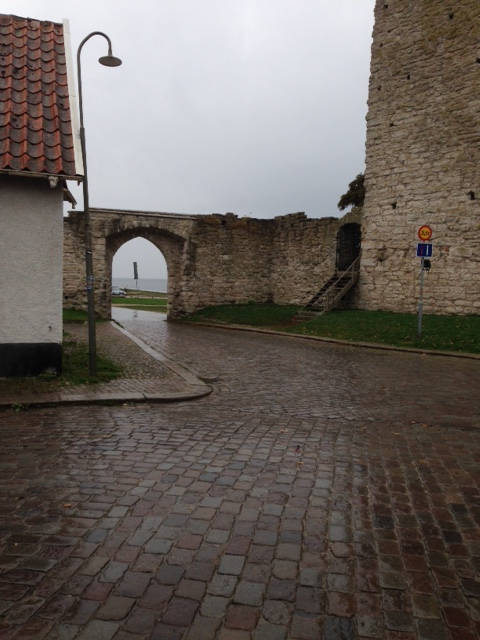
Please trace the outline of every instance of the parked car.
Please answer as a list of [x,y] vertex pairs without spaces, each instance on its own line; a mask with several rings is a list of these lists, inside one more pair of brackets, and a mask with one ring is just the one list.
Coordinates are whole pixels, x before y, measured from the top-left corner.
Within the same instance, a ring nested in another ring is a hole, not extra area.
[[124,289],[117,287],[112,287],[112,296],[122,297],[126,297],[126,292]]

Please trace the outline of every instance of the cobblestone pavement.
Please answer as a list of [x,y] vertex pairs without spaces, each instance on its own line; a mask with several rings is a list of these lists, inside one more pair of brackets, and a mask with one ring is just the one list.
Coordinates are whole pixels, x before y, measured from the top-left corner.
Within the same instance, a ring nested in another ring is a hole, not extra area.
[[201,400],[170,405],[136,405],[116,407],[67,407],[0,413],[0,611],[0,638],[44,638],[60,640],[241,640],[385,638],[389,640],[473,640],[480,635],[480,501],[479,362],[357,349],[287,338],[163,323],[139,311],[136,318],[121,317],[123,324],[141,338],[203,374],[219,376],[213,394]]

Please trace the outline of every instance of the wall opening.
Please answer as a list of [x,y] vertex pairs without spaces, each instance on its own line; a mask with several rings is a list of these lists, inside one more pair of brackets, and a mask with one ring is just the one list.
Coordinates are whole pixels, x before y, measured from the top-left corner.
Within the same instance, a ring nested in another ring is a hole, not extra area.
[[361,243],[361,225],[357,223],[349,223],[341,226],[337,234],[336,261],[336,269],[339,271],[343,271],[347,269],[356,258],[360,255]]
[[[136,237],[123,243],[114,254],[112,260],[111,278],[112,294],[112,307],[134,305],[145,310],[160,311],[167,313],[168,272],[166,260],[158,247],[150,241],[142,237]],[[134,262],[137,262],[137,279],[135,279]]]

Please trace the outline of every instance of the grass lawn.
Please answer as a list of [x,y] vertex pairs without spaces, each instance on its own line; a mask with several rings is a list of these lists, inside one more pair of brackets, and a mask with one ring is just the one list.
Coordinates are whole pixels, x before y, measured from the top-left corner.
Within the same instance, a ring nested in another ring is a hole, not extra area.
[[133,289],[125,289],[128,297],[133,296],[131,297],[141,296],[141,298],[154,298],[167,299],[167,293],[161,292],[149,291]]
[[280,305],[251,303],[239,305],[226,305],[204,309],[186,318],[195,321],[212,321],[221,323],[242,324],[260,327],[268,327],[282,331],[354,341],[378,343],[404,347],[411,347],[438,350],[480,353],[480,316],[445,316],[425,315],[423,319],[423,333],[421,341],[417,337],[417,314],[408,314],[377,311],[337,310],[305,322],[295,323],[292,319],[299,307],[290,305],[284,306]]
[[127,297],[113,296],[112,299],[112,304],[116,305],[129,306],[133,305],[150,306],[160,306],[167,307],[167,298],[157,298]]
[[71,309],[63,309],[63,323],[82,323],[88,321],[88,315],[86,311]]
[[62,385],[75,385],[99,382],[106,382],[121,377],[123,371],[120,366],[108,358],[102,356],[97,353],[97,375],[93,378],[89,378],[88,373],[88,346],[70,339],[67,332],[64,337],[63,348],[63,357],[62,361],[63,367],[62,375],[57,380]]
[[112,299],[112,305],[119,307],[141,310],[145,310],[166,313],[167,311],[167,301],[166,297],[126,297],[114,296]]
[[270,304],[248,303],[249,304],[227,305],[206,308],[189,315],[186,319],[193,321],[211,321],[229,324],[242,324],[260,327],[268,327],[283,328],[290,323],[292,318],[300,307],[293,305],[278,305]]

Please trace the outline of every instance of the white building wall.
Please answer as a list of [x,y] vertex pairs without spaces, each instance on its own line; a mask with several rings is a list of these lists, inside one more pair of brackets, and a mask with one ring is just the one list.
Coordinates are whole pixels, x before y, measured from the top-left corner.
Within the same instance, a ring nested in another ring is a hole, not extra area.
[[0,176],[0,345],[17,343],[38,344],[62,342],[62,266],[63,244],[62,187],[51,189],[47,179]]

